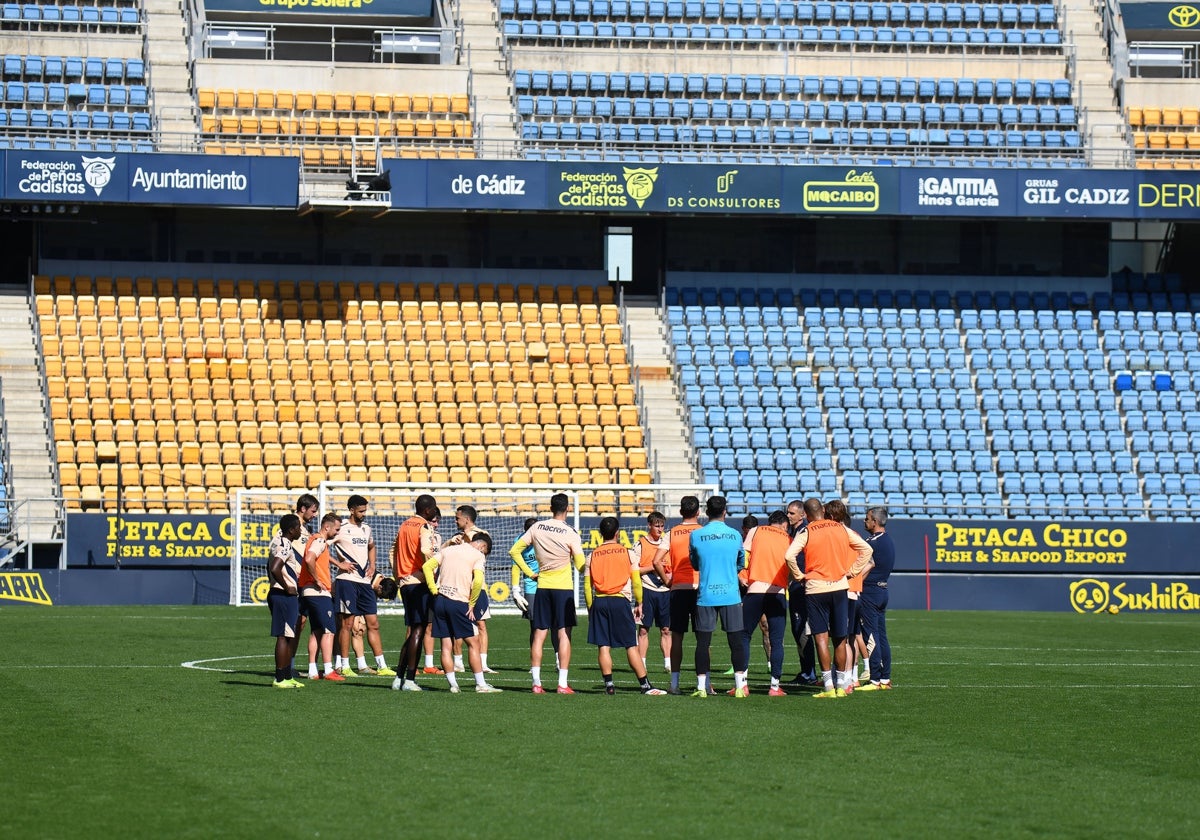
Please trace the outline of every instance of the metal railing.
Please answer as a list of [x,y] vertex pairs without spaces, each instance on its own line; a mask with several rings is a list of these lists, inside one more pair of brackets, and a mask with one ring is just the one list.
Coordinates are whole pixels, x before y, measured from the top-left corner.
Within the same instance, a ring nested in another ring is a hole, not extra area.
[[439,64],[456,64],[458,59],[461,25],[442,27],[367,26],[352,24],[331,24],[279,25],[259,23],[244,25],[227,22],[205,21],[200,29],[200,47],[196,52],[205,58],[219,58],[272,60],[277,59],[341,62],[402,63],[414,56],[435,56]]
[[1157,41],[1153,42],[1133,42],[1128,45],[1128,69],[1130,78],[1178,78],[1191,79],[1200,78],[1200,42],[1178,42]]

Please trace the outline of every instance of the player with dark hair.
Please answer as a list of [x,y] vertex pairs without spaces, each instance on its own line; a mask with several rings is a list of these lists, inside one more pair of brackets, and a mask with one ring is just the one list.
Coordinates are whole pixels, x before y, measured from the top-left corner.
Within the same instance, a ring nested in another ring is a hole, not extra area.
[[[519,538],[510,550],[510,557],[525,575],[534,579],[538,585],[531,611],[535,630],[531,650],[531,674],[534,694],[545,693],[541,683],[541,664],[544,642],[549,631],[558,635],[558,694],[574,694],[567,681],[572,648],[570,632],[576,623],[572,567],[581,571],[585,562],[580,534],[565,521],[571,510],[570,498],[565,493],[556,493],[550,499],[551,518],[538,521]],[[523,553],[528,546],[535,548],[538,570],[534,571],[525,564]]]
[[656,566],[654,562],[664,545],[663,536],[667,518],[660,512],[654,511],[647,516],[647,529],[630,551],[631,557],[638,569],[643,591],[643,608],[638,630],[638,650],[644,662],[648,662],[649,633],[652,626],[658,626],[660,637],[660,647],[664,661],[664,669],[670,671],[670,590],[666,580],[666,569],[662,565]]
[[[364,655],[364,637],[367,628],[365,620],[362,615],[351,616],[351,646],[356,659],[365,662]],[[377,599],[388,600],[395,600],[398,592],[394,579],[377,573],[372,580],[371,586],[376,595]],[[365,673],[371,673],[372,669],[366,669]],[[390,675],[394,675],[395,672],[388,669]]]
[[437,505],[433,495],[421,494],[416,498],[414,515],[401,524],[392,551],[393,575],[398,585],[405,613],[406,634],[392,686],[392,690],[421,691],[416,679],[418,658],[427,626],[430,604],[429,590],[421,576],[424,563],[436,553],[437,545],[436,532],[431,523],[437,516]]
[[[333,668],[333,644],[336,631],[333,606],[331,565],[343,572],[350,572],[354,565],[348,561],[332,558],[330,551],[329,542],[336,537],[341,527],[341,519],[337,514],[327,513],[322,518],[320,528],[308,539],[303,556],[303,565],[299,575],[300,605],[309,620],[312,632],[317,635],[317,641],[324,664],[324,679],[332,681],[345,681]],[[318,679],[317,665],[314,657],[309,658],[309,679]]]
[[888,581],[895,564],[895,549],[893,539],[885,532],[889,516],[886,507],[877,506],[868,509],[864,523],[869,534],[867,541],[872,546],[874,565],[866,576],[860,601],[865,635],[874,642],[870,650],[870,682],[858,690],[862,691],[891,690],[891,650],[886,627],[886,613],[888,602]]
[[[637,624],[642,617],[643,591],[640,574],[630,552],[616,540],[620,525],[616,517],[602,517],[598,527],[603,542],[592,551],[585,566],[584,592],[589,611],[588,642],[598,647],[598,660],[607,695],[616,694],[613,676],[612,647],[625,647],[628,662],[638,680],[642,694],[653,696],[666,694],[662,690],[654,688],[648,679],[645,665],[637,648]],[[631,588],[634,604],[632,611],[625,595],[626,587]]]
[[698,588],[697,576],[689,557],[691,533],[699,528],[699,498],[688,494],[680,499],[680,514],[683,521],[670,529],[664,538],[667,544],[657,552],[654,563],[670,587],[670,632],[671,636],[670,657],[670,681],[669,694],[677,695],[682,693],[679,687],[680,673],[683,655],[683,639],[691,624],[694,629],[697,606]]
[[[804,511],[808,521],[807,528],[796,535],[785,556],[793,579],[805,583],[809,622],[822,672],[823,691],[813,696],[822,699],[846,697],[845,688],[836,684],[831,665],[829,643],[832,636],[835,648],[835,663],[842,663],[846,657],[845,645],[848,631],[847,602],[848,579],[870,567],[872,548],[861,537],[840,522],[825,517],[824,506],[819,499],[811,498],[804,502]],[[805,568],[800,569],[796,561],[802,551],[805,556]]]
[[376,661],[376,668],[371,668],[362,655],[358,656],[357,667],[359,672],[368,675],[395,676],[396,672],[386,666],[380,634],[376,593],[371,584],[376,572],[376,549],[370,526],[364,523],[369,501],[361,495],[353,494],[347,501],[348,516],[330,546],[334,555],[351,563],[353,567],[352,571],[338,575],[334,584],[334,597],[338,618],[338,642],[341,664],[339,672],[344,676],[357,676],[350,666],[349,654],[354,616],[361,616],[365,622],[367,640]]
[[272,579],[267,601],[272,620],[272,634],[275,638],[275,679],[272,686],[279,689],[294,689],[305,685],[294,678],[292,666],[299,637],[299,604],[297,583],[302,561],[292,543],[301,536],[301,520],[296,514],[286,514],[279,519],[279,533],[274,536],[269,547],[268,575]]
[[697,574],[697,598],[694,624],[696,635],[695,669],[697,677],[697,688],[692,697],[707,697],[709,692],[710,649],[712,636],[719,620],[727,636],[735,674],[735,697],[744,698],[749,696],[746,674],[748,656],[743,653],[744,627],[738,573],[745,563],[741,534],[725,523],[726,498],[714,495],[706,502],[706,514],[709,520],[706,525],[691,532],[689,538],[689,563]]
[[743,599],[743,618],[746,628],[743,645],[745,657],[748,663],[752,628],[765,621],[769,643],[770,683],[769,696],[786,696],[780,684],[784,654],[783,636],[787,620],[786,584],[789,578],[785,555],[791,541],[787,533],[787,518],[784,511],[778,510],[769,514],[767,526],[755,526],[746,533],[743,544],[747,557],[746,580],[747,587]]
[[[418,674],[441,676],[445,673],[443,669],[434,665],[434,657],[435,637],[431,631],[433,603],[431,598],[429,602],[429,611],[427,615],[426,630],[422,639],[422,647],[424,659],[424,666],[418,670]],[[431,544],[435,555],[441,549],[442,541],[440,530],[440,509],[434,506],[429,521],[431,532]],[[456,669],[460,673],[463,669],[460,664]]]
[[468,662],[475,680],[477,693],[498,693],[502,690],[488,684],[482,669],[478,637],[475,627],[475,605],[483,587],[486,558],[492,547],[491,535],[476,528],[466,540],[444,546],[437,554],[427,559],[423,567],[426,586],[434,597],[433,618],[434,635],[441,639],[441,659],[451,693],[460,693],[456,673],[451,661],[454,640],[464,640],[468,649]]

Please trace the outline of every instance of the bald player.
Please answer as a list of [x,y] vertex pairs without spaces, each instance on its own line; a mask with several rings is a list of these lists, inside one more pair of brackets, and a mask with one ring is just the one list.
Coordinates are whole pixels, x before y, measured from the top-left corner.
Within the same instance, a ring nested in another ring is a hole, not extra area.
[[430,607],[430,592],[422,576],[425,562],[436,554],[438,541],[432,522],[436,517],[437,505],[433,495],[423,494],[416,499],[414,515],[401,524],[392,552],[393,575],[399,588],[405,614],[406,636],[392,685],[393,690],[420,691],[421,687],[416,682],[418,655],[422,648]]
[[[585,562],[580,534],[566,521],[571,509],[570,498],[559,492],[550,498],[551,518],[538,521],[519,538],[510,550],[513,563],[521,568],[521,572],[538,583],[531,611],[534,633],[531,649],[531,673],[534,694],[545,694],[541,681],[541,664],[543,648],[548,632],[554,632],[558,639],[558,694],[574,694],[567,681],[571,654],[570,630],[577,624],[574,603],[574,583],[571,569],[582,570]],[[535,571],[524,561],[523,551],[530,546],[534,549],[539,568]]]
[[272,619],[272,634],[275,638],[275,679],[273,686],[279,689],[294,689],[305,685],[293,678],[292,664],[296,652],[299,635],[299,606],[297,580],[301,569],[301,558],[292,543],[300,538],[302,526],[297,514],[285,514],[279,521],[279,531],[272,540],[269,547],[268,573],[271,580],[267,601]]

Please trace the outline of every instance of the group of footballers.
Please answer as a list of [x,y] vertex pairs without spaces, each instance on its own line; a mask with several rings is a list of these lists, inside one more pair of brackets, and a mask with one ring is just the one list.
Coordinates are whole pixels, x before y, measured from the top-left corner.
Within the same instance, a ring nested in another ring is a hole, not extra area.
[[[761,524],[754,516],[744,518],[740,532],[726,524],[726,499],[715,495],[706,501],[707,523],[701,526],[699,498],[685,495],[680,502],[681,522],[667,532],[665,516],[657,511],[646,517],[646,532],[631,549],[619,543],[620,520],[609,515],[598,522],[601,543],[586,558],[580,535],[569,523],[570,498],[561,492],[550,497],[550,518],[526,520],[524,532],[510,548],[514,601],[530,623],[530,671],[533,693],[546,693],[541,674],[544,643],[550,637],[556,654],[557,694],[575,694],[568,681],[576,616],[573,571],[582,572],[588,615],[588,643],[596,646],[606,694],[616,693],[612,649],[622,647],[643,695],[684,694],[679,682],[687,632],[695,633],[695,698],[712,696],[710,646],[719,621],[728,639],[734,683],[730,696],[749,697],[747,674],[752,631],[760,627],[770,666],[770,696],[783,696],[784,631],[789,619],[800,654],[802,670],[788,686],[815,686],[817,699],[840,698],[852,692],[891,689],[891,657],[886,628],[887,587],[895,556],[884,507],[871,507],[865,515],[866,540],[854,531],[844,502],[794,501]],[[486,640],[487,597],[483,577],[492,536],[475,526],[475,509],[464,505],[455,512],[459,533],[443,543],[439,535],[437,501],[428,493],[417,497],[414,515],[402,523],[391,551],[393,579],[377,574],[375,544],[365,520],[368,502],[359,494],[349,497],[347,519],[328,512],[313,531],[308,528],[319,512],[316,498],[307,494],[299,499],[295,513],[283,516],[270,550],[272,635],[276,636],[276,688],[296,688],[292,665],[303,622],[311,624],[308,678],[340,681],[355,674],[348,655],[354,645],[359,673],[392,676],[394,690],[421,691],[417,674],[444,674],[453,693],[458,693],[456,645],[465,645],[476,693],[501,692],[487,681]],[[379,632],[376,599],[400,596],[404,607],[406,634],[396,670],[386,667]],[[651,629],[657,627],[670,685],[665,691],[650,683],[646,663]],[[417,658],[430,636],[441,639],[441,669],[433,668],[429,651],[422,669]],[[368,666],[360,646],[363,634],[375,657],[376,667]],[[317,652],[324,661],[324,675],[317,673]],[[857,672],[860,653],[866,670]]]

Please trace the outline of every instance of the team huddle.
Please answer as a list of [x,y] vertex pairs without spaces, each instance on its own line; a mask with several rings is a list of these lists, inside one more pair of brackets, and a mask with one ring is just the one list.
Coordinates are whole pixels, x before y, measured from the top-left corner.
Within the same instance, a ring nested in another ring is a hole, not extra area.
[[[530,671],[533,693],[543,694],[542,657],[547,637],[554,644],[558,694],[575,694],[568,681],[576,617],[574,572],[581,572],[588,613],[588,643],[595,646],[606,693],[615,694],[613,648],[623,648],[642,695],[684,694],[679,682],[687,632],[695,633],[695,698],[716,694],[710,675],[712,637],[719,623],[727,637],[734,681],[730,696],[749,697],[748,669],[752,631],[760,627],[770,668],[770,696],[785,696],[784,686],[815,686],[820,700],[891,688],[891,656],[886,627],[887,587],[895,556],[884,507],[870,508],[865,515],[866,540],[853,530],[843,501],[798,500],[769,515],[765,524],[746,516],[740,532],[726,524],[726,499],[709,497],[701,526],[699,498],[685,495],[680,502],[681,522],[667,532],[665,516],[657,511],[646,517],[646,532],[631,549],[619,542],[620,521],[610,515],[599,520],[600,543],[586,557],[579,533],[568,522],[571,499],[563,492],[550,497],[550,518],[526,520],[524,532],[511,547],[513,599],[530,625]],[[440,513],[433,495],[418,496],[414,514],[402,523],[391,551],[392,578],[377,573],[375,545],[365,518],[368,502],[360,494],[349,497],[347,519],[328,512],[314,532],[307,529],[319,512],[316,498],[307,494],[298,501],[295,513],[284,515],[270,549],[272,635],[276,638],[275,688],[301,688],[291,669],[304,622],[310,624],[308,678],[340,681],[357,674],[392,676],[394,690],[421,691],[417,675],[442,674],[456,694],[464,647],[478,694],[502,691],[488,683],[486,620],[491,616],[483,579],[492,537],[475,526],[476,510],[464,504],[455,511],[459,533],[443,542],[437,529]],[[376,599],[400,596],[404,607],[406,636],[395,671],[386,666],[379,631]],[[654,627],[671,681],[665,692],[651,684],[645,659]],[[783,684],[784,635],[789,619],[802,664],[795,680]],[[432,641],[441,639],[441,668],[432,667]],[[363,636],[376,659],[374,668],[364,659]],[[351,668],[350,647],[354,647],[358,672]]]

